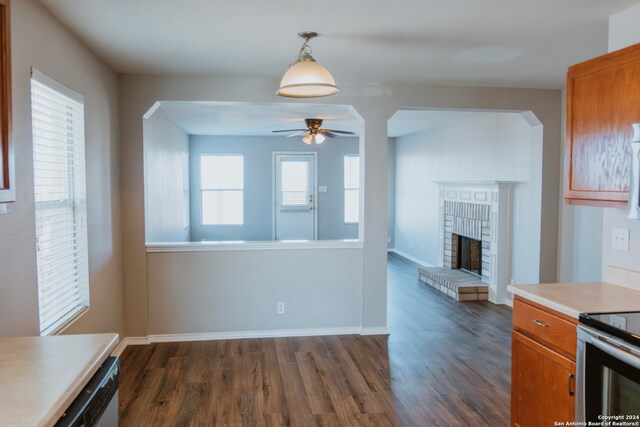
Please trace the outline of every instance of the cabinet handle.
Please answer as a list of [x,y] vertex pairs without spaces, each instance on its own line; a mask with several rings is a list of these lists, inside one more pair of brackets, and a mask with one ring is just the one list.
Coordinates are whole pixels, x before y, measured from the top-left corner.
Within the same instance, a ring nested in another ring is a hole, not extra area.
[[573,380],[575,379],[575,375],[572,373],[570,373],[569,376],[568,386],[569,396],[574,396],[575,392],[573,387],[572,386]]
[[546,327],[544,328],[548,327],[548,325],[538,320],[535,320],[534,318],[533,323],[534,323],[539,326],[542,327]]

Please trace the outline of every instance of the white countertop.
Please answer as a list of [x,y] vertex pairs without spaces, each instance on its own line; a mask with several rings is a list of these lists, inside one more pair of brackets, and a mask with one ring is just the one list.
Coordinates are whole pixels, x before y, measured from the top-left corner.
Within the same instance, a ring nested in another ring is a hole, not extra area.
[[0,425],[13,426],[50,426],[54,424],[79,393],[101,364],[114,350],[118,342],[118,334],[93,334],[91,335],[75,335],[40,337],[0,338]]
[[509,285],[507,289],[514,294],[557,311],[578,319],[580,313],[600,313],[613,312],[640,311],[640,291],[626,287],[604,282],[595,282],[591,283],[561,283],[526,285]]

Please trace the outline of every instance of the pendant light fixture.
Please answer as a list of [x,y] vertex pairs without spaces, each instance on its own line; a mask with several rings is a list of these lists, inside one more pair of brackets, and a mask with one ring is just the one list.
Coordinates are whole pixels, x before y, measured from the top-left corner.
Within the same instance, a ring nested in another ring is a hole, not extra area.
[[312,50],[309,44],[310,39],[317,37],[318,34],[314,32],[302,32],[297,35],[305,40],[298,54],[298,57],[292,62],[282,78],[279,89],[276,93],[280,96],[298,98],[309,98],[329,96],[338,93],[339,91],[331,74],[325,67],[315,61],[311,54]]

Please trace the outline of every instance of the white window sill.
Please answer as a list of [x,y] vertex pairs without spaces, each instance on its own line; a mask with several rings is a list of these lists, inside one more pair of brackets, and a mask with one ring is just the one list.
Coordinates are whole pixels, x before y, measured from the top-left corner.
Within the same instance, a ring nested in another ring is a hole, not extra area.
[[363,248],[363,242],[359,240],[297,240],[293,241],[256,241],[252,242],[244,241],[216,241],[194,242],[170,242],[146,243],[146,253],[171,252],[197,252],[220,251],[244,251],[267,250],[281,250],[302,249],[306,250],[313,249],[359,249]]
[[90,307],[88,306],[83,306],[69,313],[59,324],[54,327],[50,328],[40,335],[42,336],[47,336],[60,335],[86,313],[89,311]]

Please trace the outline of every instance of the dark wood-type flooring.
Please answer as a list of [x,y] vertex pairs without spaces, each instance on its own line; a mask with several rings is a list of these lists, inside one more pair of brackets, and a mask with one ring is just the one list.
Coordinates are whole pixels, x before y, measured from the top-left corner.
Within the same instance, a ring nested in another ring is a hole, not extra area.
[[511,309],[484,302],[459,303],[417,280],[416,265],[392,254],[389,260],[389,336],[336,336],[167,343],[128,347],[121,357],[120,422],[123,426],[492,426],[507,426],[509,422],[510,356]]

